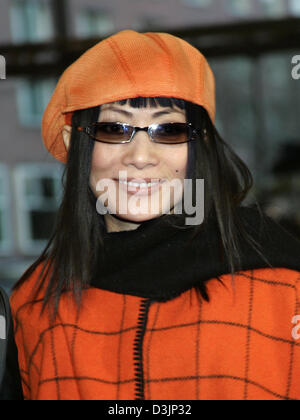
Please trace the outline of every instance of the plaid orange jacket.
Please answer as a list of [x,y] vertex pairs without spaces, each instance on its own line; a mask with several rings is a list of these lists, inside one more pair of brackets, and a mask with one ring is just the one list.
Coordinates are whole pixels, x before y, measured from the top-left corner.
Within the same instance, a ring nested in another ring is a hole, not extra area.
[[296,317],[300,315],[300,271],[280,267],[275,269],[265,268],[241,271],[235,277],[234,289],[229,274],[220,276],[222,283],[213,278],[207,284],[211,302],[199,300],[193,288],[166,302],[157,302],[151,299],[94,288],[84,291],[81,316],[76,319],[74,302],[66,294],[61,298],[57,320],[52,326],[46,313],[39,319],[42,296],[30,308],[29,299],[38,271],[11,296],[11,303],[25,399],[49,400],[132,400],[136,399],[157,400],[300,400],[300,327]]

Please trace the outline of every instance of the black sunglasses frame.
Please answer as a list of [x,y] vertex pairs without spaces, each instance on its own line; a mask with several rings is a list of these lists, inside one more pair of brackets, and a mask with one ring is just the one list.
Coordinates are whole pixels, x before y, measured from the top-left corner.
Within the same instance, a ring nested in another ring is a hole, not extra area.
[[[198,130],[194,128],[191,123],[171,123],[157,124],[153,124],[147,127],[132,126],[129,124],[118,122],[112,124],[120,124],[127,127],[134,128],[130,139],[117,142],[112,142],[108,141],[100,140],[94,136],[93,132],[95,127],[96,127],[104,123],[109,124],[105,122],[95,122],[85,127],[79,126],[77,128],[78,131],[83,132],[90,136],[93,140],[98,142],[112,144],[117,144],[130,143],[133,139],[137,131],[146,131],[148,134],[152,142],[156,143],[167,144],[180,144],[189,142],[196,139],[194,135],[198,133]],[[188,128],[189,132],[188,137],[186,141],[178,142],[162,142],[155,140],[152,136],[152,130],[157,127],[161,125],[165,125],[166,124],[184,124]]]

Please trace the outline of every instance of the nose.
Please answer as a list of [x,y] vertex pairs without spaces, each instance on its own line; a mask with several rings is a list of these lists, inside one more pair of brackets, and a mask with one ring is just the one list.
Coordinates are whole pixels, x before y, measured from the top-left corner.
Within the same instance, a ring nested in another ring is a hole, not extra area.
[[148,127],[135,127],[135,134],[139,131],[146,131],[144,132],[148,133]]
[[131,142],[132,143],[127,144],[124,152],[123,159],[123,163],[126,165],[132,165],[140,169],[144,168],[145,166],[150,165],[154,166],[158,164],[159,160],[159,156],[158,152],[155,147],[155,143],[151,139],[147,132],[147,127],[142,128],[138,128]]

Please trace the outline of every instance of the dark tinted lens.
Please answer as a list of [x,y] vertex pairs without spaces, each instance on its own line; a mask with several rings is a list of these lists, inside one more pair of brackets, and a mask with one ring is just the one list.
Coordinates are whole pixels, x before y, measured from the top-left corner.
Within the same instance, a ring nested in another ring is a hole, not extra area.
[[95,137],[96,139],[101,141],[113,143],[117,143],[125,140],[129,140],[131,136],[132,130],[131,128],[121,124],[113,123],[106,123],[102,122],[104,123],[97,123],[95,129]]
[[188,126],[184,123],[170,123],[166,124],[161,124],[157,126],[153,131],[152,129],[152,135],[155,141],[166,143],[183,143],[187,141],[189,134],[189,130]]

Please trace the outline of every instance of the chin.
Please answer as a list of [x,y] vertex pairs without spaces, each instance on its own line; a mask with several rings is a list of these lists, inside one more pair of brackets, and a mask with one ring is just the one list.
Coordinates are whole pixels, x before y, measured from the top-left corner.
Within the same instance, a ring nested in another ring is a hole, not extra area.
[[122,214],[121,215],[117,214],[113,215],[113,216],[123,221],[131,223],[141,223],[145,221],[160,217],[163,214],[135,214],[137,215],[131,214],[125,214],[127,215]]

